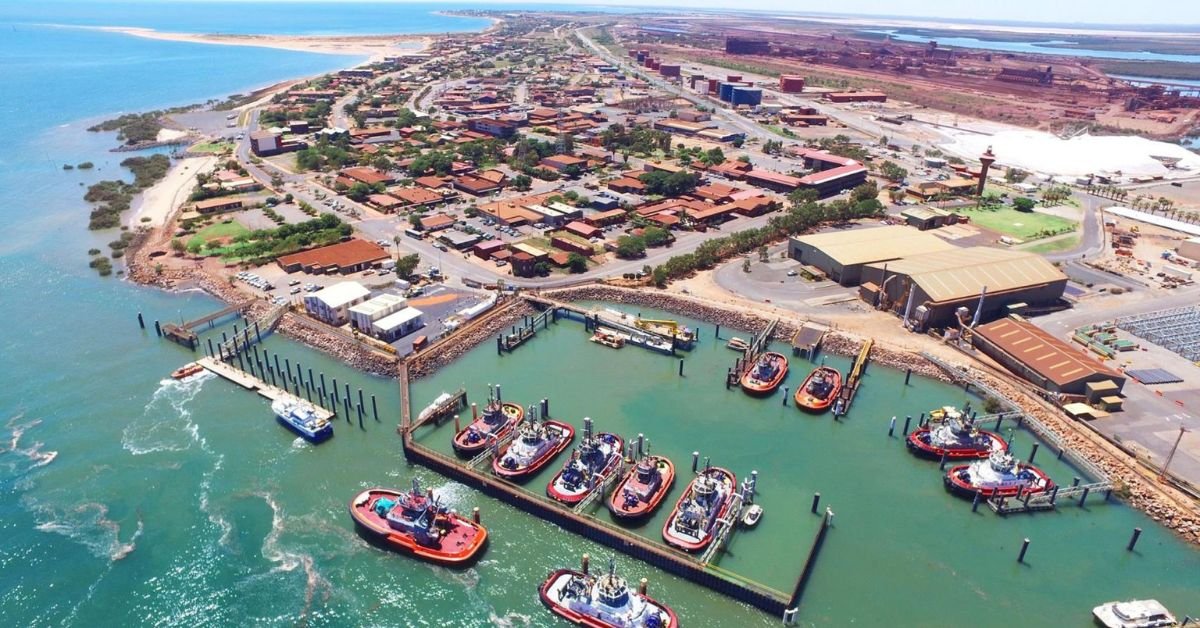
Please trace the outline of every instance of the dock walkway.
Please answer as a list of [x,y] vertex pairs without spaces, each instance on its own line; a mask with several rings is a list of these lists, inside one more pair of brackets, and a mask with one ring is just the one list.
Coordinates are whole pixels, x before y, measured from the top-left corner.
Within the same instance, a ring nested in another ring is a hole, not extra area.
[[334,416],[332,412],[316,404],[311,404],[299,397],[281,388],[272,386],[253,376],[230,365],[209,357],[197,359],[197,363],[209,371],[248,390],[251,390],[272,401],[283,399],[298,403],[302,402],[313,407],[316,412],[317,416],[328,420]]

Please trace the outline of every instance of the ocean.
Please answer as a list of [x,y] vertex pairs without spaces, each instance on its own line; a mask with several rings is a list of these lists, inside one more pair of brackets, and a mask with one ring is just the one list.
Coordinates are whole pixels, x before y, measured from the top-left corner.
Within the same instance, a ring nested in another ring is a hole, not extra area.
[[[86,185],[123,174],[111,134],[87,133],[86,126],[116,114],[193,103],[358,63],[359,58],[148,40],[61,25],[116,25],[192,31],[300,33],[423,32],[481,28],[484,22],[428,14],[449,5],[243,4],[47,3],[0,7],[0,128],[6,149],[0,153],[0,291],[6,325],[0,341],[0,613],[7,626],[564,626],[539,605],[534,587],[549,569],[573,564],[584,551],[603,558],[612,553],[404,461],[394,429],[400,402],[395,382],[360,375],[317,352],[276,336],[264,348],[378,398],[381,420],[338,424],[336,437],[318,448],[307,445],[274,423],[266,401],[208,374],[180,384],[167,375],[194,356],[136,326],[136,313],[165,323],[211,312],[220,304],[201,293],[169,294],[98,276],[86,266],[88,248],[105,249],[117,232],[87,232]],[[796,491],[824,490],[841,517],[814,576],[801,624],[837,626],[853,622],[942,625],[1064,625],[1051,612],[1060,608],[1069,625],[1085,626],[1091,605],[1117,597],[1153,595],[1179,606],[1200,591],[1198,554],[1138,513],[1117,504],[1038,519],[988,520],[968,538],[990,535],[994,542],[960,547],[957,533],[938,525],[973,526],[968,506],[944,498],[934,471],[908,460],[898,448],[859,470],[852,459],[821,461],[820,439],[883,437],[885,414],[895,414],[898,374],[881,369],[856,406],[878,424],[840,432],[832,422],[741,399],[726,421],[747,421],[769,436],[773,424],[787,421],[809,459],[801,482],[784,463],[763,466],[765,498],[794,482]],[[552,387],[536,367],[538,354],[567,363],[612,365],[598,417],[632,429],[661,411],[653,386],[675,380],[673,361],[628,349],[618,355],[599,354],[565,323],[511,356],[520,360],[498,366],[486,346],[414,389],[418,407],[442,390],[466,385],[476,397],[501,377],[523,398]],[[354,533],[345,506],[356,491],[372,485],[405,486],[417,476],[462,512],[478,504],[494,537],[481,563],[467,570],[443,570],[370,546]],[[652,593],[675,606],[686,626],[770,626],[778,621],[619,555],[616,563],[631,578],[649,577]],[[889,473],[885,463],[904,467],[892,481],[920,478],[919,498],[929,506],[912,537],[854,494],[851,478]],[[691,386],[710,386],[728,360],[720,347],[688,357]],[[953,396],[945,387],[919,382],[904,397],[914,414]],[[693,397],[673,383],[680,405],[668,408],[679,417],[712,415],[713,392]],[[761,538],[791,544],[779,520],[796,505],[769,502]],[[587,387],[577,382],[561,389],[555,402],[577,423]],[[770,557],[770,545],[747,535],[745,556],[728,564],[741,570],[756,556]],[[1009,557],[1021,535],[1035,538],[1029,566],[1018,566]],[[1134,524],[1146,528],[1137,556],[1123,552],[1124,539]],[[821,469],[857,473],[822,484]],[[97,164],[93,172],[61,169],[84,160]],[[866,596],[887,590],[879,607],[861,603]],[[618,372],[639,384],[626,390],[613,380]],[[738,472],[753,462],[753,452],[740,452]],[[773,585],[789,576],[766,572]],[[903,549],[876,553],[877,544]]]

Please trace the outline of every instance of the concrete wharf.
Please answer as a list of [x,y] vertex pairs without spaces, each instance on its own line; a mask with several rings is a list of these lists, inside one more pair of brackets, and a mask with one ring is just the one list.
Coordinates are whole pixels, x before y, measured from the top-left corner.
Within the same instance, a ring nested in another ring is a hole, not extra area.
[[542,296],[526,295],[525,298],[532,304],[545,310],[541,316],[549,315],[552,321],[557,322],[560,317],[577,318],[584,323],[585,330],[591,332],[603,327],[617,332],[627,337],[627,342],[654,351],[674,356],[679,348],[688,348],[674,335],[657,332],[651,329],[641,328],[636,325],[637,317],[596,309],[587,309],[577,305],[559,301]]

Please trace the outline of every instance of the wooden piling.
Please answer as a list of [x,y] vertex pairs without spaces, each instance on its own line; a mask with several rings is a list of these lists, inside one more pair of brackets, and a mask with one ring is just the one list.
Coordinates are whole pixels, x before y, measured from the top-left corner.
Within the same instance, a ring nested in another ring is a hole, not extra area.
[[1127,545],[1127,551],[1133,552],[1136,544],[1140,537],[1142,530],[1140,527],[1134,527],[1132,535]]
[[1017,561],[1019,563],[1023,563],[1030,543],[1030,538],[1024,538],[1022,546]]
[[820,492],[815,492],[812,499],[810,511],[811,513],[816,514],[818,509],[821,496]]
[[137,320],[140,328],[144,330],[145,328],[145,324],[142,312],[138,312],[137,315]]

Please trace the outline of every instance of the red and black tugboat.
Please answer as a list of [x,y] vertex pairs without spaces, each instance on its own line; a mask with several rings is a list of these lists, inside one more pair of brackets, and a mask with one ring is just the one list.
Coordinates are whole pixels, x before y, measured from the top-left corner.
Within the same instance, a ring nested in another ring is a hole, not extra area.
[[631,591],[626,580],[616,575],[613,562],[610,558],[608,572],[598,577],[587,574],[585,557],[585,571],[562,569],[552,572],[539,588],[540,600],[552,611],[576,625],[592,628],[678,628],[679,622],[672,609],[648,596],[643,590]]
[[706,466],[692,481],[678,501],[674,510],[663,527],[663,538],[670,545],[688,552],[699,552],[706,548],[714,538],[717,522],[728,512],[737,483],[735,475],[726,469]]
[[764,352],[758,359],[753,367],[743,375],[740,381],[742,389],[751,395],[766,395],[774,391],[782,382],[788,371],[788,359],[783,355],[776,352]]
[[448,565],[462,564],[477,556],[487,539],[488,533],[481,524],[462,517],[440,505],[433,496],[432,491],[422,494],[418,481],[414,479],[410,492],[379,488],[368,489],[357,495],[350,503],[350,513],[358,528],[396,548],[428,561]]
[[553,499],[569,505],[577,504],[586,498],[610,476],[619,469],[623,456],[624,440],[614,434],[603,432],[593,435],[591,418],[585,417],[583,440],[560,471],[547,486],[547,494]]
[[822,365],[812,371],[795,393],[794,398],[797,407],[810,412],[818,413],[823,412],[829,408],[842,390],[842,376],[838,369]]
[[489,386],[489,397],[481,415],[472,417],[474,421],[454,434],[452,444],[456,453],[463,456],[472,457],[483,451],[486,447],[510,434],[523,419],[525,415],[524,409],[518,404],[502,401],[492,393]]
[[908,434],[906,445],[910,452],[922,457],[939,460],[944,456],[947,460],[978,459],[988,458],[993,452],[1005,452],[1008,446],[1005,440],[996,433],[978,429],[958,408],[946,407],[931,414],[931,421]]
[[608,507],[615,518],[625,520],[633,520],[645,517],[654,512],[661,503],[673,485],[675,478],[674,464],[664,456],[646,455],[637,462],[617,485],[609,498]]
[[947,489],[961,496],[973,498],[977,492],[984,498],[1020,496],[1053,490],[1054,483],[1044,471],[1030,464],[1017,462],[1008,452],[998,451],[992,453],[987,460],[978,460],[969,464],[952,467],[945,476],[944,483]]
[[575,431],[572,425],[550,419],[543,422],[535,420],[522,422],[518,427],[516,437],[493,457],[493,470],[498,476],[511,480],[523,480],[534,474],[565,449],[573,441]]

